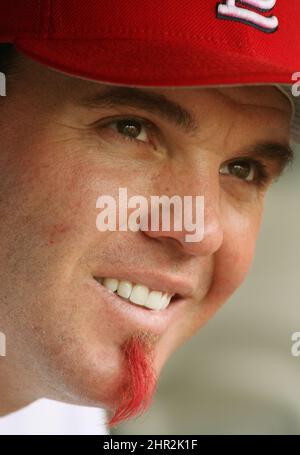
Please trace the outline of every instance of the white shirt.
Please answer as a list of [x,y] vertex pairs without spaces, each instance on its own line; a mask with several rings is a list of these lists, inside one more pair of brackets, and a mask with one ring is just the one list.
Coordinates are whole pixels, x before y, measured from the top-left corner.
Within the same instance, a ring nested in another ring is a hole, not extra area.
[[0,418],[0,435],[102,435],[109,434],[108,430],[105,424],[106,416],[105,410],[97,408],[78,406],[46,399],[40,399],[20,410]]

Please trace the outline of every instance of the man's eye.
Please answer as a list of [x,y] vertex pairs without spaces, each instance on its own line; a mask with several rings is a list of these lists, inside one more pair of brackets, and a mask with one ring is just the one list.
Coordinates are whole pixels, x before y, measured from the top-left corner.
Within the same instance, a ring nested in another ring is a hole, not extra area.
[[255,164],[249,161],[245,160],[241,160],[225,164],[220,168],[220,173],[223,174],[229,174],[240,179],[244,180],[251,181],[254,179],[255,175]]
[[121,119],[117,119],[113,121],[106,123],[105,127],[110,127],[118,134],[122,136],[126,140],[146,143],[150,142],[149,136],[147,130],[153,129],[153,125],[145,120],[141,120],[134,118],[125,118]]
[[239,179],[250,182],[264,183],[264,182],[268,177],[266,173],[264,164],[258,161],[246,159],[242,160],[236,160],[229,163],[223,164],[220,169],[220,173],[224,175],[231,175]]

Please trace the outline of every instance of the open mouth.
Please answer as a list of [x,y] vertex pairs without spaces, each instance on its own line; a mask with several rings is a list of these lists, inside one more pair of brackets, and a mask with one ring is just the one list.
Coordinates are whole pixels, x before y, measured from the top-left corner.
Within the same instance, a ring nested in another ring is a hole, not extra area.
[[167,308],[171,302],[180,298],[180,294],[170,294],[166,292],[158,290],[152,290],[143,284],[137,283],[133,283],[127,280],[119,280],[116,278],[104,277],[94,277],[94,279],[107,289],[129,302],[135,305],[141,306],[152,310],[161,311]]

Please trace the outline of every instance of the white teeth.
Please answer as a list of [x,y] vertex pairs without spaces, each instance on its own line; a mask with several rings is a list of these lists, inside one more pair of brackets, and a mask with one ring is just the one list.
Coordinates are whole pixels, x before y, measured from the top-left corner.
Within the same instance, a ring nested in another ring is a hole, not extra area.
[[132,303],[137,305],[144,306],[150,309],[158,311],[165,309],[169,304],[171,299],[174,294],[169,294],[159,291],[152,291],[146,286],[139,284],[132,284],[131,282],[124,280],[120,280],[113,278],[97,278],[97,281],[103,284],[104,287],[113,292],[115,292],[121,297],[128,300]]
[[148,308],[150,308],[154,310],[161,310],[163,305],[162,304],[162,292],[157,291],[153,291],[149,293],[146,304]]
[[162,298],[162,309],[164,309],[169,305],[172,295],[167,295],[169,294],[165,293]]
[[106,288],[114,292],[117,290],[118,286],[118,280],[113,278],[105,278],[103,284]]
[[149,291],[148,287],[142,285],[136,284],[133,288],[129,298],[131,302],[140,305],[145,305],[146,302],[148,297]]
[[120,296],[127,299],[131,294],[132,288],[132,284],[128,281],[120,281],[118,286],[117,293]]

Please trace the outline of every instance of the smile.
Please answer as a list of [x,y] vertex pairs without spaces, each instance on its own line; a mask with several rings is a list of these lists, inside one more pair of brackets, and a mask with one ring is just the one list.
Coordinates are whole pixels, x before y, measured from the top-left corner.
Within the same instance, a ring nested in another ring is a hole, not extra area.
[[135,283],[125,280],[119,280],[116,278],[96,278],[97,281],[102,284],[105,288],[121,297],[135,305],[143,306],[152,310],[161,311],[167,308],[172,298],[176,294],[169,294],[163,291],[152,290],[143,284]]

